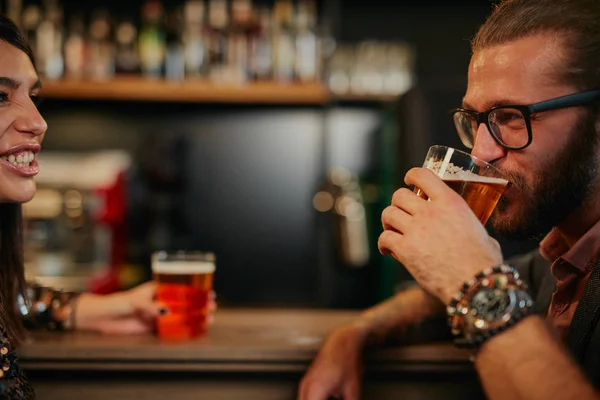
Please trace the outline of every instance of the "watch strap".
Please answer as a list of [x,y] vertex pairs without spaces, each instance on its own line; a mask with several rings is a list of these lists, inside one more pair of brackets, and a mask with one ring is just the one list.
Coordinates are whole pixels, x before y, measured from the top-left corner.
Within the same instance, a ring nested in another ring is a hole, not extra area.
[[[471,280],[465,283],[449,304],[447,308],[448,321],[455,339],[456,347],[476,349],[490,338],[508,329],[527,316],[533,306],[533,302],[527,291],[527,286],[519,277],[518,272],[512,267],[508,265],[502,265],[482,271]],[[506,312],[499,320],[490,325],[478,317],[472,306],[471,302],[476,295],[483,290],[500,289],[512,299]]]

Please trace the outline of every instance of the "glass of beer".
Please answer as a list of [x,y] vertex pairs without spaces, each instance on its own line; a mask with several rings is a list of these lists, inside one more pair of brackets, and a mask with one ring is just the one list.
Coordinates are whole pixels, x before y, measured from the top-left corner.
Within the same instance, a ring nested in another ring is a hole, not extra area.
[[215,270],[215,257],[213,253],[180,251],[174,252],[159,251],[152,254],[152,270],[154,278],[157,283],[157,300],[167,307],[168,313],[158,317],[156,323],[159,337],[170,339],[187,339],[196,337],[205,333],[208,327],[211,310],[211,298],[213,290],[213,277]]
[[[501,172],[496,167],[469,154],[450,147],[437,145],[430,148],[423,166],[435,172],[446,184],[463,197],[482,224],[486,224],[496,206],[508,183]],[[419,196],[426,199],[428,198],[419,188],[415,188],[415,193]]]

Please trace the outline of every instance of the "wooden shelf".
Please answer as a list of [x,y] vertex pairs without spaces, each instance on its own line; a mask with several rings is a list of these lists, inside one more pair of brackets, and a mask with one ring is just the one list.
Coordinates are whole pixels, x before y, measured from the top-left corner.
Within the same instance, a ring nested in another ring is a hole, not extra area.
[[201,80],[186,80],[182,82],[171,82],[163,80],[153,80],[137,77],[122,76],[106,82],[83,80],[68,80],[45,81],[41,93],[43,97],[51,99],[131,101],[164,102],[214,103],[247,104],[285,104],[308,105],[323,105],[331,101],[387,103],[395,100],[397,96],[387,95],[351,95],[336,96],[331,94],[325,85],[317,82],[313,83],[292,83],[288,84],[272,82],[254,82],[241,85],[223,84],[217,84]]
[[71,80],[45,81],[41,93],[44,98],[63,99],[134,101],[196,102],[218,103],[273,104],[293,104],[322,105],[330,99],[328,91],[321,83],[309,83],[305,84],[295,83],[288,84],[265,82],[251,83],[240,85],[216,84],[200,80],[186,80],[182,82],[171,82],[163,80],[151,80],[139,77],[118,77],[113,80],[105,82],[82,80]]
[[367,103],[390,103],[396,101],[400,95],[384,94],[355,94],[333,95],[332,93],[332,100],[344,102]]

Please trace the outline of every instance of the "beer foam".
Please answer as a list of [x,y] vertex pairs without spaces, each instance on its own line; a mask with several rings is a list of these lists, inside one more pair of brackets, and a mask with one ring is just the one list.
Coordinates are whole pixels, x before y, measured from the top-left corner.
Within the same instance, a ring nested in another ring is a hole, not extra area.
[[434,161],[431,159],[426,162],[425,167],[433,171],[444,180],[474,182],[479,183],[500,184],[505,185],[509,182],[504,178],[482,176],[467,170],[448,162],[442,161]]
[[152,269],[153,273],[164,274],[175,274],[179,275],[186,274],[206,274],[215,272],[215,264],[211,262],[193,261],[155,261],[152,265]]

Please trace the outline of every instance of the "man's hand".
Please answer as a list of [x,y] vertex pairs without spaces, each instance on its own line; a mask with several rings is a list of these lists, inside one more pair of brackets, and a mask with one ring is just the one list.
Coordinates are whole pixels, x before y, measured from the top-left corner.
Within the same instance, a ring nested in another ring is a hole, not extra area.
[[448,303],[464,282],[473,278],[476,274],[484,269],[498,265],[502,262],[502,256],[499,246],[490,236],[463,199],[430,170],[423,168],[416,168],[409,171],[405,178],[405,184],[419,188],[428,196],[429,200],[424,200],[406,188],[399,189],[393,196],[392,205],[386,208],[381,216],[384,230],[379,239],[378,246],[382,255],[390,254],[405,266],[418,283],[427,291],[440,299],[444,304]]
[[[75,329],[96,331],[105,334],[128,335],[148,333],[153,331],[156,317],[170,312],[166,306],[155,301],[156,291],[156,283],[151,281],[140,285],[129,290],[107,295],[82,294],[76,306],[76,315]],[[210,308],[211,314],[209,320],[212,321],[216,307],[214,292],[212,295]]]
[[298,400],[326,400],[332,397],[347,400],[358,400],[360,396],[360,390],[362,370],[362,354],[364,347],[364,335],[357,326],[341,326],[330,334],[300,384]]

